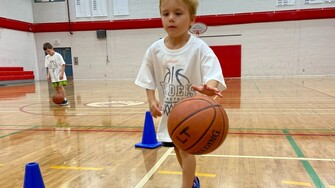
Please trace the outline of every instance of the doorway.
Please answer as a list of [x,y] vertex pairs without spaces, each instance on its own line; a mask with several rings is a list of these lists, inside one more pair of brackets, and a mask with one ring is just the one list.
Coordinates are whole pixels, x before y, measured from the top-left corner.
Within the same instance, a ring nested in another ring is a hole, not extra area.
[[54,52],[55,51],[61,54],[66,64],[65,67],[65,73],[68,78],[73,79],[73,72],[72,61],[71,48],[69,47],[65,47],[67,48],[54,48]]

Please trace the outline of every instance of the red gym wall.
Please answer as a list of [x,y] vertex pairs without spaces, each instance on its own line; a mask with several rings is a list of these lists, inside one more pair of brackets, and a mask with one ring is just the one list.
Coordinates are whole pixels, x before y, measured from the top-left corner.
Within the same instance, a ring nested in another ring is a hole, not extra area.
[[221,104],[226,108],[240,108],[241,88],[241,79],[229,79],[232,77],[241,77],[241,45],[226,45],[224,46],[210,46],[218,58],[219,59],[222,70],[223,75],[224,75],[227,88],[224,92],[222,92],[223,97],[220,101]]
[[231,45],[227,46],[210,46],[218,58],[220,62],[222,70],[222,72],[225,78],[232,77],[241,77],[241,45]]

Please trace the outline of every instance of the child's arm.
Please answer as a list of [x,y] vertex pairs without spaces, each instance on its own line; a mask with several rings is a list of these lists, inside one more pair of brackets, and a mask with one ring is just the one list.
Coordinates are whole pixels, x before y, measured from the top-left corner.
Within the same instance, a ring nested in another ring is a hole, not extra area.
[[202,86],[198,86],[192,85],[192,88],[197,91],[208,96],[219,95],[217,96],[222,97],[221,91],[217,88],[219,84],[219,82],[215,80],[211,80],[206,83],[206,84]]
[[155,90],[152,90],[146,89],[147,97],[149,105],[150,111],[152,115],[154,118],[162,116],[161,105],[157,99],[156,98],[155,94]]
[[62,81],[63,77],[65,70],[65,64],[63,64],[61,70],[59,77],[60,81],[61,79]]
[[46,67],[47,75],[47,79],[49,82],[50,78],[50,75],[48,67]]

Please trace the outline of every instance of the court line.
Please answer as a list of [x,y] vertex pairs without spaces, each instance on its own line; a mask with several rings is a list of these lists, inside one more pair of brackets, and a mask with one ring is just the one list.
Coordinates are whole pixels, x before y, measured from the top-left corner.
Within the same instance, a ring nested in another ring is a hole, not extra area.
[[[77,125],[79,126],[73,125],[69,127],[72,128],[93,128],[91,127],[98,128],[143,128],[143,126],[92,126],[85,126]],[[329,129],[311,128],[288,128],[285,130],[294,131],[299,131],[297,130],[304,131],[317,131],[326,132],[330,131],[330,132],[334,131],[335,133],[335,129]],[[282,128],[245,128],[242,127],[238,128],[228,128],[231,130],[274,130],[281,131],[282,133]],[[18,126],[42,126],[40,125],[6,125],[2,124],[0,127],[4,127],[9,126],[7,127]],[[54,128],[54,126],[58,126],[56,124],[55,125],[43,126],[46,127]]]
[[[308,161],[304,160],[299,161],[302,163],[305,169],[308,173],[310,177],[313,181],[315,186],[319,188],[325,188],[325,186],[321,180],[318,175],[314,170],[313,168]],[[283,128],[283,133],[287,134],[286,137],[290,144],[293,149],[297,155],[299,157],[303,158],[305,157],[303,153],[300,149],[296,142],[294,140],[289,133],[288,130],[284,129]]]
[[[230,132],[227,134],[240,135],[257,135],[262,136],[260,135],[273,136],[286,136],[286,134],[280,133],[260,133],[254,132],[256,133],[248,132],[244,132],[246,133],[240,132],[242,133],[234,132]],[[288,135],[295,136],[335,136],[335,132],[333,133],[328,133],[328,134],[326,133],[322,134],[306,133],[291,133]]]
[[[73,129],[73,127],[68,127],[66,128],[71,128],[70,131],[75,132],[142,132],[142,130],[110,130],[84,129]],[[235,132],[229,132],[228,135],[247,135],[266,136],[286,136],[286,134],[280,133],[260,133],[254,132],[256,133],[248,132],[241,133]],[[54,128],[44,128],[31,130],[27,129],[13,128],[0,128],[0,130],[22,130],[33,131],[37,132],[39,131],[44,132],[42,131],[47,132],[62,131],[64,130],[59,130],[55,129],[56,127]],[[292,133],[289,135],[294,136],[310,136],[308,137],[315,136],[328,136],[332,137],[335,136],[335,132],[333,133],[315,134],[307,133],[309,134],[301,133]]]
[[311,184],[306,182],[302,182],[288,181],[283,181],[280,183],[285,184],[291,185],[306,186],[310,186],[308,187],[313,186]]
[[[278,111],[295,111],[293,112],[298,111],[335,111],[334,108],[248,108],[246,107],[242,109],[238,109],[238,111],[242,112],[259,111],[271,111],[269,110]],[[326,104],[328,104],[327,102]],[[233,109],[232,110],[233,112]]]
[[[128,129],[134,128],[138,129],[142,128],[142,130],[144,126],[92,126],[94,125],[90,126],[83,126],[77,125],[79,126],[73,125],[66,127],[69,128],[123,128],[127,129],[130,128]],[[32,126],[36,126],[34,125],[0,125],[0,127],[21,127]],[[43,127],[50,128],[57,128],[58,124],[53,124],[55,125],[46,125],[48,126],[44,125]],[[40,126],[42,126],[41,124]],[[335,132],[335,129],[334,130]]]
[[[31,131],[31,129],[34,129],[40,126],[35,126],[27,129],[15,129],[13,130],[18,130],[18,131],[4,135],[1,135],[0,138],[2,138],[16,134],[26,131]],[[6,129],[0,129],[1,130],[8,130]]]
[[254,80],[252,80],[252,82],[256,88],[260,95],[262,93],[258,87]]
[[51,166],[50,168],[54,169],[58,169],[73,170],[87,170],[100,171],[104,169],[105,168],[100,168],[88,167],[84,167],[68,166]]
[[[68,131],[74,132],[124,132],[137,133],[144,132],[141,130],[98,130],[82,129],[84,130],[78,129],[71,129]],[[61,131],[65,131],[63,130],[57,130],[57,127],[53,128],[43,129],[36,129],[32,130],[26,129],[14,129],[16,128],[8,129],[1,129],[0,127],[0,131],[3,130],[22,130],[17,132],[20,132],[26,130],[26,131],[37,132],[50,132]],[[65,127],[68,128],[72,128],[70,127]],[[65,130],[67,131],[69,130]],[[1,135],[0,137],[1,139]]]
[[170,154],[172,152],[173,148],[169,148],[159,160],[150,170],[150,172],[149,170],[135,187],[136,188],[140,188],[144,186],[145,184],[150,178],[157,170],[165,160]]
[[[163,174],[176,175],[182,175],[182,172],[178,171],[158,171],[159,174]],[[216,174],[200,173],[195,173],[196,176],[206,177],[210,177],[212,178],[216,177]]]
[[289,82],[304,88],[319,92],[320,93],[329,97],[334,98],[335,98],[335,96],[332,95],[324,92],[317,89],[311,88],[304,85],[299,84],[291,81],[287,81]]
[[[299,111],[305,111],[309,109],[291,109],[293,108],[287,109],[283,109],[279,110],[274,108],[275,109],[263,109],[265,108],[257,109],[253,108],[251,109],[246,111],[238,112],[231,112],[230,110],[229,114],[278,114],[293,114],[289,112],[279,112],[282,111],[289,111],[291,110],[296,112]],[[72,114],[65,115],[70,117],[73,116],[117,116],[134,115],[141,114],[144,112],[135,112],[131,113],[127,112],[121,112],[115,113],[103,114],[100,112],[82,112],[84,113]],[[19,109],[21,112],[34,115],[51,116],[58,116],[56,115],[39,112],[32,112],[25,110],[25,108],[33,105],[40,104],[42,103],[33,103],[23,106],[22,105]],[[312,111],[314,112],[299,112],[296,114],[311,115],[316,115],[314,114],[323,115],[330,115],[335,114],[335,112],[318,112]],[[312,110],[327,111],[331,111],[334,109],[314,109]],[[278,112],[276,113],[272,112],[268,112],[271,110],[274,111]],[[57,115],[60,116],[65,116],[63,115]],[[82,109],[86,109],[88,108],[84,108]],[[142,109],[140,108],[139,108],[137,109]],[[18,112],[16,111],[15,111],[13,112]]]
[[[119,113],[105,114],[101,114],[101,112],[99,113],[93,114],[81,113],[77,115],[78,114],[67,114],[66,116],[123,116],[127,115],[128,116],[130,115],[143,114],[143,112],[129,113],[127,112],[123,113],[117,112]],[[34,112],[30,112],[25,110],[23,110],[27,107],[38,104],[42,104],[40,103],[34,103],[30,104],[23,106],[20,107],[19,110],[20,111],[24,113],[35,115],[50,116],[54,116],[56,115],[50,114],[46,114]],[[66,108],[72,108],[69,106],[67,107],[63,107]],[[59,115],[61,116],[65,116],[66,115]]]
[[[330,158],[329,159],[325,158],[314,158],[296,157],[284,157],[266,156],[250,156],[232,155],[222,155],[210,154],[207,154],[203,155],[198,155],[198,157],[211,157],[228,158],[238,158],[255,159],[266,159],[283,160],[297,160],[314,161],[326,161],[335,162],[335,157],[334,159]],[[175,155],[175,153],[171,153],[170,155]]]
[[[257,111],[259,112],[251,111],[249,112],[230,112],[227,114],[233,114],[235,115],[244,114],[251,115],[249,114],[264,115],[292,115],[292,112],[277,112],[279,113],[271,112],[263,112]],[[331,115],[335,114],[335,112],[333,113],[325,113],[309,112],[296,112],[298,113],[294,113],[294,115]]]
[[[289,131],[293,130],[298,131],[296,130],[307,131],[335,131],[335,129],[328,129],[312,128],[288,128],[285,130],[289,130]],[[282,128],[230,128],[228,129],[241,130],[275,130],[282,131]]]

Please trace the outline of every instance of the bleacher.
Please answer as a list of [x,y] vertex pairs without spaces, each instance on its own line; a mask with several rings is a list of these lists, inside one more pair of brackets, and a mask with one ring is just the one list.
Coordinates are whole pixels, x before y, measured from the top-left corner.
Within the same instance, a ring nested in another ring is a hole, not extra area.
[[34,72],[32,71],[24,71],[24,68],[22,67],[0,67],[0,85],[16,84],[25,83],[33,83],[34,81]]

